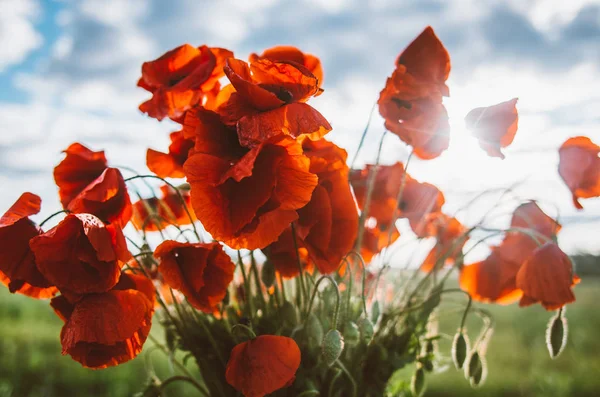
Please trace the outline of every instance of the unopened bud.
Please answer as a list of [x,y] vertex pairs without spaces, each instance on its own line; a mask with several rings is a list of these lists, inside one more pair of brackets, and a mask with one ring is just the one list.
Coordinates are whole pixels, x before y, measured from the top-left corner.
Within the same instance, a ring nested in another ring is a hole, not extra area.
[[261,279],[264,284],[266,287],[270,287],[274,284],[275,280],[275,268],[273,262],[269,260],[267,260],[263,265],[261,271]]
[[425,373],[422,367],[419,366],[415,372],[412,378],[411,383],[411,391],[414,397],[419,397],[423,395],[425,388]]
[[549,352],[552,359],[554,359],[560,355],[566,346],[568,330],[566,318],[558,314],[552,317],[548,325],[546,335],[546,341]]
[[323,340],[324,335],[324,331],[320,321],[314,313],[310,313],[306,321],[306,325],[305,327],[309,345],[312,346],[318,346]]
[[349,321],[345,323],[343,334],[345,342],[350,345],[356,345],[360,340],[360,331],[358,325],[352,321]]
[[374,324],[377,323],[378,320],[380,315],[380,308],[379,303],[378,301],[374,301],[376,302],[372,305],[371,314],[371,319]]
[[370,319],[364,318],[360,320],[358,324],[360,331],[362,341],[368,344],[372,341],[374,334],[374,330],[373,323],[369,320]]
[[283,320],[283,321],[292,326],[296,326],[298,321],[297,317],[297,313],[296,309],[292,303],[288,301],[284,301],[280,309],[280,315]]
[[477,372],[482,370],[482,362],[479,353],[475,350],[470,356],[466,365],[465,366],[465,375],[467,379],[469,379],[473,377]]
[[479,386],[484,382],[486,373],[487,373],[485,361],[486,360],[480,359],[480,364],[476,370],[473,374],[470,379],[470,383],[473,388],[475,388]]
[[331,366],[340,356],[343,351],[344,345],[344,341],[343,337],[339,331],[335,330],[329,330],[325,336],[323,340],[322,349],[322,355],[326,365]]
[[462,332],[458,332],[455,336],[452,346],[452,358],[455,365],[457,369],[463,368],[464,363],[468,354],[469,349],[468,336]]

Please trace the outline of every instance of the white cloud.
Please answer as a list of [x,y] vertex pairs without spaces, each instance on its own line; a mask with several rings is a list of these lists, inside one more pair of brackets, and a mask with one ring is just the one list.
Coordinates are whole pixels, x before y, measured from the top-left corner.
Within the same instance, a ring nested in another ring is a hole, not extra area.
[[44,40],[40,33],[36,31],[34,24],[41,12],[41,10],[38,2],[34,0],[2,0],[0,3],[0,73],[10,66],[21,62],[34,50],[38,48],[42,45]]

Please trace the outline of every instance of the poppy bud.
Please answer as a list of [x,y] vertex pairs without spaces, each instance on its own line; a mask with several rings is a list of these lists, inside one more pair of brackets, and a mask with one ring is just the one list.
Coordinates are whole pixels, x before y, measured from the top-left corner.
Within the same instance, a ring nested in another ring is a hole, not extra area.
[[364,318],[359,321],[358,325],[359,327],[362,340],[367,344],[368,344],[372,341],[374,333],[373,323],[368,319]]
[[345,342],[349,344],[349,345],[353,345],[357,344],[360,340],[360,331],[358,326],[354,322],[350,321],[349,321],[345,324],[344,328],[344,332],[343,333]]
[[426,354],[430,355],[434,354],[435,350],[435,348],[433,340],[428,340],[426,341],[425,350]]
[[546,334],[546,341],[549,352],[552,359],[554,359],[560,355],[566,346],[568,330],[566,318],[565,318],[559,313],[551,318],[550,322],[549,322]]
[[296,326],[298,321],[296,309],[292,303],[288,301],[285,301],[281,307],[280,310],[280,315],[284,322],[292,326]]
[[322,355],[325,362],[329,367],[338,359],[342,352],[344,347],[344,339],[340,332],[332,329],[328,331],[323,340],[322,349]]
[[428,372],[432,372],[434,368],[433,363],[429,357],[422,357],[417,361],[419,361],[423,368]]
[[465,375],[467,379],[469,379],[475,376],[477,372],[482,370],[482,362],[478,352],[476,351],[471,354],[471,355],[468,360],[467,365],[465,365]]
[[470,383],[473,388],[475,388],[482,384],[482,383],[485,379],[486,370],[485,366],[485,362],[484,360],[480,360],[480,364],[470,379]]
[[374,301],[376,302],[372,305],[371,320],[373,323],[377,323],[377,321],[380,315],[380,308],[379,303],[378,301]]
[[457,369],[462,369],[469,350],[469,346],[468,339],[467,335],[462,333],[463,332],[458,332],[455,336],[452,347],[452,358],[455,365]]
[[272,261],[268,260],[263,264],[261,271],[261,279],[264,284],[266,287],[270,287],[274,284],[275,278],[275,267]]
[[414,397],[421,397],[425,389],[425,373],[422,367],[419,366],[415,372],[412,378],[411,383],[411,391]]
[[320,321],[314,313],[310,313],[306,321],[306,325],[305,327],[309,346],[318,346],[323,340],[324,335],[324,331]]

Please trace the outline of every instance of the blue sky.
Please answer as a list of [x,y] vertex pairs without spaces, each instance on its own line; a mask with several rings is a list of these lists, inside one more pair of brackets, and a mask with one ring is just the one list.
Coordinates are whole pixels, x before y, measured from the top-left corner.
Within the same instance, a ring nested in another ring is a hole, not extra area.
[[[8,207],[22,191],[29,190],[42,195],[45,215],[59,207],[52,181],[52,167],[61,159],[60,151],[75,140],[95,149],[105,149],[113,165],[127,165],[144,172],[145,148],[165,149],[173,125],[148,119],[136,109],[147,93],[135,87],[141,64],[184,42],[231,48],[240,59],[276,44],[293,44],[322,58],[325,71],[325,93],[313,103],[335,126],[330,138],[353,154],[370,111],[387,76],[391,74],[395,57],[424,27],[431,24],[450,51],[453,67],[449,83],[452,95],[446,102],[452,124],[451,149],[436,161],[411,163],[411,174],[421,180],[434,183],[447,193],[447,211],[454,211],[476,192],[523,182],[514,189],[517,197],[540,199],[547,212],[560,214],[564,227],[559,240],[568,251],[600,252],[600,199],[584,200],[585,212],[574,211],[568,192],[557,175],[557,148],[569,136],[587,135],[600,144],[600,0],[413,0],[321,0],[292,1],[278,0],[233,1],[221,0],[82,0],[78,1],[28,0],[0,0],[0,187],[0,211]],[[498,103],[519,96],[520,129],[504,160],[488,158],[464,128],[463,118],[471,108]],[[360,161],[374,161],[376,141],[383,131],[381,118],[375,116],[369,131],[369,139]],[[389,136],[384,147],[384,161],[406,160],[408,150],[397,138]],[[494,195],[460,216],[464,222],[472,221],[490,208]],[[509,213],[518,201],[512,200],[498,212]],[[504,226],[508,218],[499,216],[497,225]]]

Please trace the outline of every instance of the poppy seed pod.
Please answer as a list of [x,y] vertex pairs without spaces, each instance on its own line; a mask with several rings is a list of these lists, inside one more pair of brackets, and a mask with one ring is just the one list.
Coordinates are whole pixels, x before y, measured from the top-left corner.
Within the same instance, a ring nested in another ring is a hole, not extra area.
[[458,369],[462,369],[467,356],[469,351],[469,347],[468,336],[462,332],[458,332],[455,336],[452,346],[452,358],[456,368]]
[[329,366],[333,365],[340,356],[343,351],[344,347],[344,339],[340,332],[336,330],[329,330],[324,339],[323,338],[322,351],[322,356],[326,364]]
[[566,318],[562,316],[561,311],[551,318],[548,324],[546,335],[546,341],[550,356],[553,359],[557,358],[562,352],[567,342],[568,330]]

